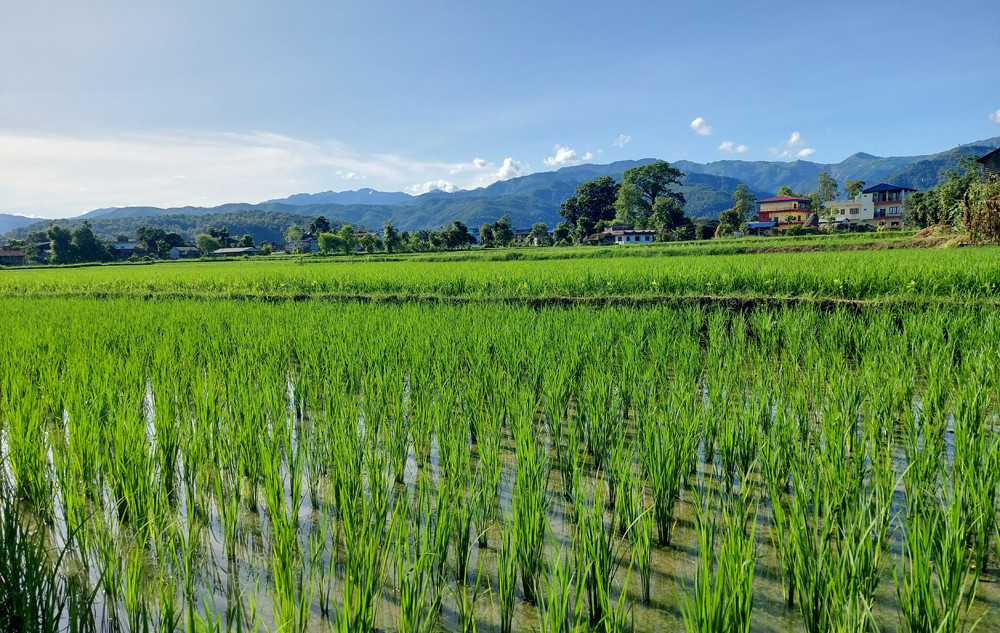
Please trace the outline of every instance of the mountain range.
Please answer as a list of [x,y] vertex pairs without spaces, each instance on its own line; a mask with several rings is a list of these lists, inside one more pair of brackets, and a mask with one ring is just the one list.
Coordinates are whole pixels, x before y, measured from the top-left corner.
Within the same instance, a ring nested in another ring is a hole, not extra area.
[[[585,164],[500,181],[483,188],[446,193],[438,190],[415,197],[402,192],[382,192],[371,189],[344,192],[300,193],[284,198],[255,203],[231,203],[213,207],[183,207],[166,209],[155,207],[126,207],[95,210],[73,219],[55,221],[70,228],[88,219],[98,234],[109,235],[137,223],[149,226],[171,225],[184,232],[199,230],[210,215],[242,225],[259,240],[276,234],[282,223],[307,223],[321,214],[331,220],[375,229],[391,218],[400,230],[441,227],[457,219],[475,230],[483,223],[510,214],[515,227],[528,227],[539,221],[553,226],[563,219],[557,214],[561,204],[582,183],[608,174],[620,181],[625,170],[657,160],[649,158],[601,165]],[[774,195],[782,184],[804,194],[815,189],[817,175],[825,171],[842,185],[848,179],[865,181],[870,185],[883,181],[920,190],[937,185],[941,171],[956,166],[961,155],[982,155],[1000,146],[1000,137],[993,137],[934,154],[902,157],[881,157],[859,152],[838,163],[825,164],[802,160],[789,162],[724,160],[704,164],[681,160],[672,164],[686,174],[682,180],[688,216],[712,219],[731,205],[731,194],[740,183],[745,183],[759,199]],[[53,222],[0,214],[0,233],[14,229],[19,236]],[[235,214],[253,212],[251,217],[268,218],[267,227],[255,228],[252,222],[243,221]],[[185,216],[206,216],[197,221],[180,221]]]

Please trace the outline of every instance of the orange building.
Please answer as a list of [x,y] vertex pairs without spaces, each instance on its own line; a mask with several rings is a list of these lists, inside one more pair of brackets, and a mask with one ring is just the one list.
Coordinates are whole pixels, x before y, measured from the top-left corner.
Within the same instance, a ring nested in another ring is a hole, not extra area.
[[792,196],[778,196],[758,201],[759,205],[758,217],[760,222],[777,222],[776,226],[780,229],[796,224],[802,225],[810,212],[809,207],[811,199]]

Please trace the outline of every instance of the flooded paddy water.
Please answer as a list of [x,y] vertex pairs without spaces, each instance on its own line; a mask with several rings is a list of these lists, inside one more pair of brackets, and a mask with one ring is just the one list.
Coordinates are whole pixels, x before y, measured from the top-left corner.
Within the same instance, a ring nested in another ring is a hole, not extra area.
[[[505,306],[205,305],[170,300],[147,306],[74,300],[86,326],[62,322],[47,300],[24,306],[1,341],[20,358],[35,358],[27,371],[9,360],[0,375],[4,513],[45,534],[53,559],[65,550],[51,591],[95,597],[89,617],[62,613],[62,622],[100,630],[479,630],[685,630],[715,588],[720,613],[754,631],[843,630],[859,616],[862,630],[907,631],[921,608],[966,630],[1000,631],[1000,561],[998,553],[997,315],[964,310],[824,312],[808,308],[759,309],[747,314],[714,308],[566,308],[536,310]],[[66,345],[49,345],[45,332],[63,326]],[[705,583],[706,533],[715,534]],[[790,606],[787,593],[792,573],[799,583]],[[569,613],[554,612],[568,590]],[[57,315],[49,326],[33,310]],[[822,613],[803,614],[803,598]],[[643,568],[648,569],[648,601],[643,594]],[[121,319],[100,318],[110,306]]]

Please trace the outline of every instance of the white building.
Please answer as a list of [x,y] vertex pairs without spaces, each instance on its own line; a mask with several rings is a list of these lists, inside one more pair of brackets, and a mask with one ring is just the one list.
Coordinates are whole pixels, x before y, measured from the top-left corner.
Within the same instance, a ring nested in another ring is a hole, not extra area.
[[613,229],[605,233],[611,238],[612,243],[617,245],[640,244],[652,244],[655,238],[655,230],[641,230],[623,229],[615,230]]
[[902,202],[915,190],[904,187],[881,183],[861,191],[857,198],[825,203],[826,210],[835,212],[836,224],[847,224],[853,227],[864,225],[876,228],[882,224],[891,229],[902,229]]

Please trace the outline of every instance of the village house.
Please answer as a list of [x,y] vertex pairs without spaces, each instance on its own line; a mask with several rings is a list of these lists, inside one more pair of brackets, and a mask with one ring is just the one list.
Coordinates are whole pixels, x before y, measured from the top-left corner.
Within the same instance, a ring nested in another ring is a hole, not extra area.
[[230,257],[246,255],[255,255],[261,253],[260,249],[253,247],[232,247],[228,248],[221,248],[212,252],[212,255]]
[[122,259],[126,259],[137,253],[138,247],[137,243],[127,236],[121,235],[116,235],[109,241],[108,248],[111,253],[117,258]]
[[513,239],[514,243],[522,244],[526,242],[531,232],[531,228],[516,228],[512,230],[513,234]]
[[805,225],[810,213],[810,198],[783,195],[758,201],[759,208],[758,217],[758,223],[775,223],[768,229],[777,230],[784,230],[794,225]]
[[623,225],[614,225],[605,229],[600,233],[591,234],[583,242],[587,244],[617,245],[652,244],[655,240],[655,230],[649,229],[632,229],[631,227]]
[[747,225],[747,234],[751,236],[774,236],[778,233],[775,229],[777,222],[773,221],[764,222],[758,221],[756,222],[749,222]]
[[992,176],[1000,177],[1000,149],[997,149],[976,160],[979,165],[981,165],[984,179],[988,178]]
[[914,190],[909,188],[883,183],[862,190],[858,197],[846,200],[824,203],[828,213],[834,215],[836,224],[855,229],[862,227],[876,228],[883,224],[889,229],[897,230],[902,228],[902,203]]
[[0,265],[5,266],[17,266],[24,265],[25,261],[25,252],[21,250],[0,250]]
[[169,255],[170,259],[193,258],[197,258],[202,256],[202,251],[196,247],[176,246],[169,249]]

